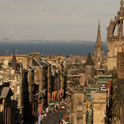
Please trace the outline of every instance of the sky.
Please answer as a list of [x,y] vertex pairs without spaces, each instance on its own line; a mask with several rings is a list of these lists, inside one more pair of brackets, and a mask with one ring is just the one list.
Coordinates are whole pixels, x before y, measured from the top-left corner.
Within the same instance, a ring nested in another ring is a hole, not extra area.
[[6,37],[13,40],[45,40],[68,40],[66,41],[73,40],[77,40],[96,41],[97,31],[98,21],[100,20],[101,23],[102,41],[106,41],[106,29],[109,25],[110,20],[114,18],[118,11],[120,7],[120,0],[0,0],[0,39],[2,39]]

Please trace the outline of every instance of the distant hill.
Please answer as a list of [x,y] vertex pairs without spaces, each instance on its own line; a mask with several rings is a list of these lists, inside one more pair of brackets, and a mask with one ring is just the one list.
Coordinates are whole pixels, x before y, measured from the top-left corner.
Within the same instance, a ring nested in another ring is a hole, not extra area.
[[38,40],[13,40],[7,37],[3,37],[5,38],[0,39],[0,42],[5,42],[9,43],[7,42],[12,43],[65,43],[69,44],[73,43],[74,44],[93,44],[94,42],[93,41],[89,41],[77,40],[44,40],[46,39]]

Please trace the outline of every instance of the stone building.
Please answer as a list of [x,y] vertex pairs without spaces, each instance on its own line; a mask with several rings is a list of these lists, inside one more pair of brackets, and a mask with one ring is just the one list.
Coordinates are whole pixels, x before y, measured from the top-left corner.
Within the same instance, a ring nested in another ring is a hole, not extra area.
[[124,77],[124,53],[123,52],[119,52],[117,56],[117,71],[118,77],[119,79],[123,79]]
[[106,102],[107,98],[107,93],[104,91],[98,90],[97,92],[93,94],[93,102],[92,100],[93,108],[93,124],[105,124],[106,122],[106,110],[107,100]]
[[[12,91],[13,92],[13,96],[11,98],[11,102],[12,100],[11,105],[13,106],[12,113],[13,111],[12,121],[10,122],[15,123],[21,122],[23,104],[22,99],[23,98],[22,95],[22,76],[20,70],[21,69],[17,69],[17,64],[15,60],[17,59],[11,59],[14,60],[14,61],[9,62],[8,59],[4,59],[3,62],[2,64],[1,62],[0,73],[0,81],[2,85],[8,84],[9,82],[9,87]],[[11,68],[9,63],[12,63],[13,64],[13,68],[12,66]]]
[[113,73],[113,78],[111,88],[110,96],[109,100],[108,109],[107,108],[108,112],[107,111],[108,115],[107,123],[112,124],[123,124],[124,122],[124,52],[120,52],[122,53],[118,53],[117,60],[117,72]]
[[[64,97],[61,98],[65,98],[66,86],[66,66],[65,57],[61,56],[47,57],[48,56],[43,57],[40,53],[32,53],[29,55],[16,55],[4,56],[0,56],[0,85],[4,83],[9,82],[9,86],[13,93],[13,96],[11,97],[13,109],[12,111],[13,113],[12,120],[12,124],[25,123],[33,123],[33,119],[36,118],[39,114],[43,114],[43,111],[48,107],[51,100],[52,92],[57,91],[61,91],[59,90],[64,89]],[[57,95],[56,97],[56,101],[58,99]],[[54,76],[54,72],[55,70],[55,74]]]
[[123,120],[124,116],[124,105],[122,104],[124,104],[123,100],[124,102],[124,96],[123,98],[124,94],[123,96],[124,92],[123,93],[124,89],[124,85],[123,87],[124,79],[114,79],[112,82],[112,88],[110,100],[109,102],[108,115],[107,123],[112,124],[123,124],[124,122],[124,118]]
[[82,63],[83,62],[75,63],[71,62],[73,63],[68,63],[67,68],[67,95],[66,100],[68,101],[67,106],[68,106],[67,113],[69,113],[70,119],[70,123],[73,124],[86,124],[86,116],[87,108],[86,101],[86,97],[85,92],[86,94],[85,78],[84,68],[85,68]]
[[81,123],[86,124],[86,116],[87,108],[85,99],[85,95],[83,89],[79,86],[74,88],[76,89],[75,90],[73,89],[71,97],[71,101],[70,116],[70,123],[73,124],[83,124]]
[[124,44],[124,36],[123,27],[124,15],[124,11],[123,0],[121,0],[121,5],[120,9],[117,14],[117,16],[115,16],[114,20],[111,20],[108,28],[107,29],[107,44],[108,48],[106,49],[108,49],[107,56],[108,57],[107,60],[107,64],[108,70],[112,70],[112,69],[117,67],[116,63],[117,61],[117,52],[122,51],[122,47]]
[[[29,70],[24,70],[23,65],[22,63],[17,60],[15,55],[13,55],[13,57],[9,59],[9,56],[8,58],[6,57],[1,61],[0,72],[0,84],[3,85],[7,84],[9,81],[9,85],[8,87],[12,90],[13,94],[14,95],[10,98],[12,102],[11,101],[11,106],[13,106],[12,112],[13,114],[11,118],[11,123],[16,124],[25,122],[25,123],[30,120],[32,119],[30,119],[32,116],[32,102],[34,101],[34,97],[33,93],[34,91],[33,87],[34,89],[33,83],[35,83],[31,80],[33,76],[27,76],[32,74],[30,72]],[[24,118],[27,116],[28,116],[28,118]]]
[[[33,78],[34,86],[33,92],[35,99],[34,97],[33,109],[33,113],[35,116],[39,113],[40,109],[39,106],[43,107],[42,108],[41,113],[43,113],[43,111],[44,111],[47,106],[48,108],[48,106],[50,102],[50,95],[48,94],[51,94],[51,65],[47,62],[42,60],[41,58],[41,54],[37,53],[31,53],[29,57],[27,58],[29,58],[28,63],[29,68],[34,72],[32,73],[31,71],[29,75],[30,77],[29,79],[32,83],[32,79],[30,78]],[[30,92],[32,92],[31,86],[30,88]],[[31,83],[30,85],[32,85]],[[31,95],[30,97],[32,97]]]
[[12,124],[13,120],[12,118],[13,114],[12,108],[13,110],[12,104],[11,97],[13,94],[10,88],[11,87],[9,87],[5,85],[0,85],[0,123],[3,124]]
[[99,22],[98,26],[97,39],[95,46],[94,53],[94,60],[95,68],[98,69],[102,66],[103,62],[104,53],[103,44],[101,40],[101,35],[100,22]]

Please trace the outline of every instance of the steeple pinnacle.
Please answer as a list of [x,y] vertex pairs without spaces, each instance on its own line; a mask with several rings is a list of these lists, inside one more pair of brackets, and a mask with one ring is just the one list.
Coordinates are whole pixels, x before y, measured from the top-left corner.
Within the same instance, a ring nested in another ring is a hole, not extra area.
[[121,1],[120,3],[121,5],[120,9],[124,9],[123,8],[124,1],[122,0]]
[[98,27],[97,38],[97,42],[101,42],[101,31],[100,26],[100,22],[99,20]]
[[86,61],[86,65],[94,65],[94,63],[90,53],[89,53]]

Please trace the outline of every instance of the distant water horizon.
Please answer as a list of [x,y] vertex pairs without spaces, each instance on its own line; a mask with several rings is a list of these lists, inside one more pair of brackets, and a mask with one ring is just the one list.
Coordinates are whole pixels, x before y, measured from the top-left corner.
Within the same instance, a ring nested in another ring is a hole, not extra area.
[[[32,52],[39,52],[44,55],[86,55],[90,52],[93,56],[94,50],[95,42],[87,43],[66,43],[64,42],[65,43],[60,42],[62,43],[52,42],[53,43],[49,42],[45,42],[47,43],[43,42],[37,43],[37,42],[32,43],[28,42],[27,43],[21,42],[23,43],[19,42],[20,43],[13,42],[15,43],[8,42],[2,43],[1,41],[0,46],[0,55],[8,55],[13,54],[15,50],[16,51],[15,53],[18,54],[30,54]],[[107,52],[107,44],[105,43],[103,43],[103,47],[106,55]]]

